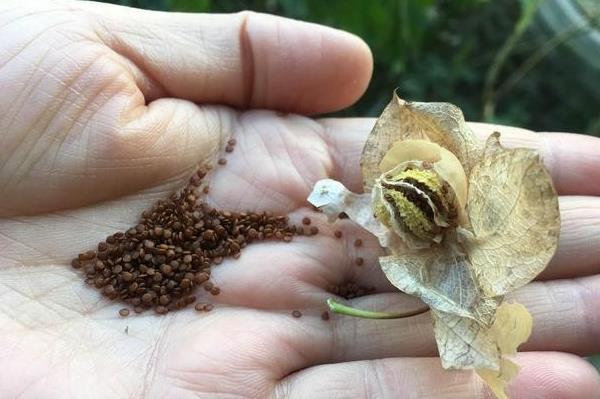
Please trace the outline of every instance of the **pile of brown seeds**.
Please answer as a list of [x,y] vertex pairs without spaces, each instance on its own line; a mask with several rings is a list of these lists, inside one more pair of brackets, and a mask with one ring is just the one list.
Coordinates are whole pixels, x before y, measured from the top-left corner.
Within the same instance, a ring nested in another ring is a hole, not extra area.
[[349,299],[367,295],[375,292],[375,287],[363,286],[353,282],[347,282],[337,285],[331,285],[327,288],[329,292],[344,298]]
[[[158,201],[151,209],[143,212],[137,225],[124,232],[118,232],[109,236],[97,245],[97,249],[82,253],[72,261],[72,267],[83,271],[86,283],[101,290],[102,294],[112,300],[119,300],[133,307],[136,313],[152,308],[157,314],[165,314],[170,311],[187,307],[197,300],[193,293],[200,285],[212,295],[218,295],[220,290],[210,279],[212,266],[220,263],[227,257],[239,258],[241,250],[250,243],[270,239],[290,242],[297,229],[289,224],[286,216],[275,216],[268,212],[232,212],[215,209],[202,202],[197,196],[208,191],[208,186],[201,183],[207,171],[201,170],[191,178],[187,186],[167,199]],[[212,305],[201,304],[199,311],[212,309]],[[126,317],[130,312],[122,308],[119,315]]]

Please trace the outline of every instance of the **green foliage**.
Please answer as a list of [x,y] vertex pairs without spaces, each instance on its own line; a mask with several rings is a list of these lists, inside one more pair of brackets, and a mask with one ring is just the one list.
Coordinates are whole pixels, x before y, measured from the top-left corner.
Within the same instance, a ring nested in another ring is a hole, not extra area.
[[[404,98],[425,101],[450,101],[461,107],[469,120],[481,120],[522,126],[537,130],[580,131],[600,136],[600,115],[598,111],[600,88],[592,82],[599,72],[575,58],[566,45],[571,37],[558,38],[543,31],[538,22],[538,9],[543,0],[327,0],[114,0],[110,2],[138,7],[188,12],[235,12],[246,9],[315,22],[350,31],[363,38],[372,49],[375,60],[373,79],[365,96],[354,106],[337,115],[378,115],[388,100],[392,89],[397,87]],[[585,33],[586,29],[573,31],[573,35]]]

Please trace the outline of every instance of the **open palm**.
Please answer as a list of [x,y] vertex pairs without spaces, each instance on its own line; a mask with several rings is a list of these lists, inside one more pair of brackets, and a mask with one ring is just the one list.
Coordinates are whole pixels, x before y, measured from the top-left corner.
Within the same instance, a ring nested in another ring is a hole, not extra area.
[[[372,119],[319,120],[273,111],[238,111],[225,107],[196,105],[208,103],[306,113],[331,111],[351,103],[363,92],[370,73],[369,51],[356,38],[325,28],[253,14],[230,16],[167,15],[93,4],[62,2],[24,5],[4,1],[0,9],[0,213],[0,397],[63,398],[156,398],[257,398],[398,397],[475,398],[484,396],[482,384],[470,373],[443,372],[439,364],[428,314],[395,321],[368,321],[334,316],[322,321],[329,286],[350,282],[375,288],[375,293],[351,301],[356,306],[381,310],[411,310],[421,306],[418,300],[399,293],[386,281],[377,264],[378,246],[374,239],[345,219],[331,226],[304,201],[316,180],[330,176],[359,191],[358,158]],[[225,155],[228,164],[215,168],[206,201],[221,209],[266,210],[288,215],[296,222],[308,215],[319,229],[317,237],[295,237],[291,243],[263,242],[247,246],[238,260],[228,260],[213,269],[212,278],[222,289],[220,296],[205,298],[217,304],[214,311],[202,314],[189,309],[158,317],[152,311],[122,319],[116,312],[123,306],[106,300],[67,265],[70,259],[115,231],[127,229],[156,200],[181,187],[199,164],[212,162]],[[535,316],[535,333],[518,360],[524,369],[512,388],[516,398],[595,398],[599,391],[598,375],[578,357],[553,351],[588,354],[599,350],[600,321],[595,314],[600,298],[597,227],[585,221],[600,219],[600,200],[586,195],[600,195],[598,176],[600,145],[597,140],[569,135],[538,135],[517,129],[499,128],[509,144],[534,146],[543,152],[562,196],[563,231],[558,255],[542,278],[516,294]],[[224,145],[231,136],[238,140],[234,153],[223,155]],[[495,127],[473,125],[483,136]],[[301,319],[290,316],[293,309],[302,311]],[[364,257],[364,265],[356,266],[355,258]],[[342,238],[334,238],[333,230],[342,230]],[[352,244],[358,237],[364,242],[359,248]]]

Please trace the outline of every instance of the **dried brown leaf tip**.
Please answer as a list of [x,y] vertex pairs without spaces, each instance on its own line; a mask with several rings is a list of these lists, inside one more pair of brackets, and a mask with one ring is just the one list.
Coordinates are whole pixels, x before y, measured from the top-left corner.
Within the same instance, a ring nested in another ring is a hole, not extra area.
[[395,95],[376,123],[365,144],[360,162],[365,194],[353,194],[339,182],[327,179],[317,182],[308,200],[334,220],[342,211],[377,238],[387,254],[378,260],[386,276],[400,291],[420,297],[431,309],[434,329],[442,364],[445,368],[476,369],[498,398],[506,398],[504,387],[517,373],[518,367],[504,357],[516,352],[517,346],[526,341],[531,332],[532,318],[522,305],[504,303],[505,295],[530,282],[546,267],[556,250],[560,226],[558,198],[549,175],[536,151],[524,148],[506,149],[500,143],[500,133],[493,133],[482,146],[466,124],[460,109],[451,104],[407,102]]

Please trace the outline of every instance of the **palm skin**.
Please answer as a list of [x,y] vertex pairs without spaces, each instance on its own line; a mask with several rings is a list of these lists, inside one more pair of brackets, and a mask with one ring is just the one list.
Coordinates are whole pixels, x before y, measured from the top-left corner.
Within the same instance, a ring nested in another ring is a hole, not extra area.
[[[378,243],[347,220],[331,226],[304,201],[316,180],[326,177],[337,178],[356,191],[361,187],[357,159],[372,120],[319,120],[273,111],[239,111],[223,106],[196,105],[214,103],[302,112],[328,111],[348,104],[363,91],[371,66],[359,64],[365,50],[355,43],[321,60],[325,66],[345,60],[345,68],[335,67],[323,78],[292,74],[275,92],[255,77],[250,95],[242,78],[249,69],[242,64],[236,74],[225,68],[205,80],[176,66],[168,77],[160,76],[163,60],[173,60],[157,26],[179,38],[182,23],[214,24],[225,36],[229,27],[245,29],[255,53],[274,49],[261,45],[248,15],[192,20],[193,16],[178,16],[172,21],[164,14],[143,13],[131,19],[132,27],[120,22],[133,11],[92,4],[81,6],[69,2],[39,3],[27,6],[7,1],[0,7],[0,38],[0,64],[0,165],[0,360],[0,397],[46,398],[118,398],[409,397],[481,397],[486,390],[470,373],[448,373],[440,370],[428,314],[396,321],[367,321],[335,316],[327,322],[321,319],[329,285],[353,280],[376,288],[378,293],[354,300],[353,305],[376,309],[412,310],[420,306],[419,300],[397,293],[377,268]],[[106,301],[68,266],[71,258],[116,231],[128,228],[154,201],[181,187],[200,164],[214,164],[231,136],[238,141],[234,152],[226,156],[227,165],[215,167],[206,201],[219,208],[238,210],[266,210],[288,215],[295,222],[309,215],[320,230],[315,237],[297,237],[290,243],[256,243],[245,248],[239,260],[228,260],[213,269],[213,279],[222,289],[220,296],[198,295],[217,304],[213,311],[202,315],[190,309],[159,316],[149,312],[122,318],[116,313],[123,305]],[[540,281],[516,296],[531,308],[540,326],[519,361],[524,368],[514,387],[515,397],[591,398],[598,393],[598,379],[593,370],[577,357],[548,351],[587,353],[598,349],[595,334],[597,321],[566,308],[551,313],[557,302],[544,300],[549,285]],[[545,278],[550,279],[594,275],[590,265],[563,267],[569,244]],[[560,202],[571,213],[590,206],[600,215],[600,205],[586,197]],[[296,80],[308,87],[326,84],[338,95],[297,93]],[[509,142],[524,143],[533,136],[506,127]],[[186,61],[198,68],[203,61],[185,45]],[[593,291],[599,280],[591,276],[576,283]],[[260,77],[261,59],[254,54],[253,73]],[[587,186],[576,194],[596,195],[598,187]],[[566,292],[576,284],[556,283],[557,292]],[[582,326],[591,330],[583,339],[572,332]],[[578,148],[599,146],[596,140],[577,143]],[[597,304],[597,296],[588,295],[582,305]],[[354,265],[355,256],[366,258],[364,267]],[[552,375],[554,384],[541,384],[544,375]],[[291,309],[302,310],[302,319],[292,318]],[[358,249],[351,244],[357,237],[365,243]],[[547,338],[557,334],[565,339],[555,343]],[[335,228],[343,231],[342,239],[333,238]],[[576,190],[562,184],[566,195]],[[492,127],[477,126],[483,134]],[[571,320],[561,327],[556,320]]]

